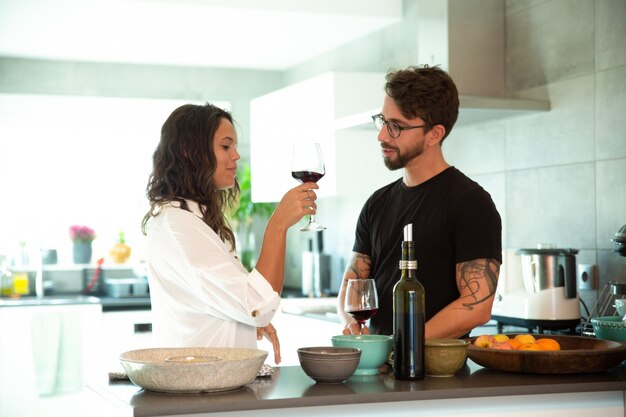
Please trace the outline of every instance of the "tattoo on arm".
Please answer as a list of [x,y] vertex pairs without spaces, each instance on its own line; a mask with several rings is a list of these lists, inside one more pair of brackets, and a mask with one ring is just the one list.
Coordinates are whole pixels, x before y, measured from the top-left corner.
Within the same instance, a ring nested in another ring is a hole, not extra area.
[[460,263],[457,267],[459,275],[459,288],[462,294],[463,301],[463,305],[467,310],[472,310],[474,306],[481,303],[495,295],[500,265],[495,259],[480,259],[471,261]]
[[348,270],[352,272],[356,276],[354,277],[360,279],[363,278],[368,278],[370,274],[371,259],[368,255],[357,253],[355,253],[351,260],[351,264],[348,266]]

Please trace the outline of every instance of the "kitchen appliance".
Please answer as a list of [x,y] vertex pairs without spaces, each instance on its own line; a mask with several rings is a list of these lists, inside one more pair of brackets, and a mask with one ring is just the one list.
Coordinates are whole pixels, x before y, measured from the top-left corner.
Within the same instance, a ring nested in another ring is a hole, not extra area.
[[626,275],[624,275],[626,264],[622,258],[626,258],[626,224],[619,229],[611,240],[613,243],[612,251],[620,255],[615,259],[616,263],[607,268],[607,276],[613,278],[603,286],[596,298],[596,303],[589,313],[587,318],[581,320],[581,333],[586,336],[597,336],[595,329],[592,322],[594,318],[600,318],[618,314],[616,302],[626,299]]
[[498,323],[498,331],[502,333],[502,326],[505,324],[528,328],[531,332],[535,327],[540,334],[545,329],[555,330],[568,328],[573,334],[580,323],[580,303],[576,285],[576,259],[577,249],[539,248],[535,249],[520,249],[514,252],[505,252],[492,312],[492,319]]
[[323,230],[316,233],[317,246],[316,251],[313,250],[313,240],[309,239],[308,243],[309,247],[307,252],[303,252],[302,257],[302,295],[306,297],[319,297],[330,291],[330,275],[331,261],[330,256],[323,253],[324,248],[323,241]]

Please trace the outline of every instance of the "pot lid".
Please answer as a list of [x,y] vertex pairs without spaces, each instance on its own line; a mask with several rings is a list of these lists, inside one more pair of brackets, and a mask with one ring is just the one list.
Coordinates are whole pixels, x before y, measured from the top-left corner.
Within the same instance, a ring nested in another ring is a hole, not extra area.
[[517,254],[528,255],[536,254],[545,255],[576,255],[579,251],[578,249],[566,248],[523,248],[516,251]]

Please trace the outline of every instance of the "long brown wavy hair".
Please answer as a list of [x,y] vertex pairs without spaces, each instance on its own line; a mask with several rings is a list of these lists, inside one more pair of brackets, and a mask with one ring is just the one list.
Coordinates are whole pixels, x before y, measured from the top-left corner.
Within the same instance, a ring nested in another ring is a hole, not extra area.
[[220,123],[224,118],[234,124],[231,113],[208,103],[204,105],[186,104],[176,109],[168,118],[162,126],[160,141],[153,155],[153,170],[149,177],[146,193],[151,207],[142,220],[142,233],[147,235],[147,224],[150,218],[158,215],[161,205],[172,202],[179,202],[182,209],[189,211],[186,199],[199,203],[203,221],[216,232],[224,242],[230,243],[231,249],[235,251],[235,239],[234,234],[225,216],[225,212],[232,209],[237,203],[240,193],[239,184],[236,180],[234,187],[220,191],[213,182],[217,162],[213,149],[214,136]]

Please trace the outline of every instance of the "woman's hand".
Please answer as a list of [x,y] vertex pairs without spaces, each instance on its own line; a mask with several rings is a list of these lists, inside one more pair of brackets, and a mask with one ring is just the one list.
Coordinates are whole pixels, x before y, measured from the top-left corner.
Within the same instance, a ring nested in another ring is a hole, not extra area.
[[308,182],[291,189],[282,198],[275,210],[270,221],[282,225],[284,228],[288,228],[295,224],[307,215],[316,214],[317,206],[315,202],[317,196],[314,190],[320,188],[317,184],[312,182]]
[[280,347],[280,343],[277,334],[276,330],[271,323],[266,326],[257,328],[257,340],[261,340],[264,336],[272,344],[274,352],[274,360],[277,365],[281,362]]

